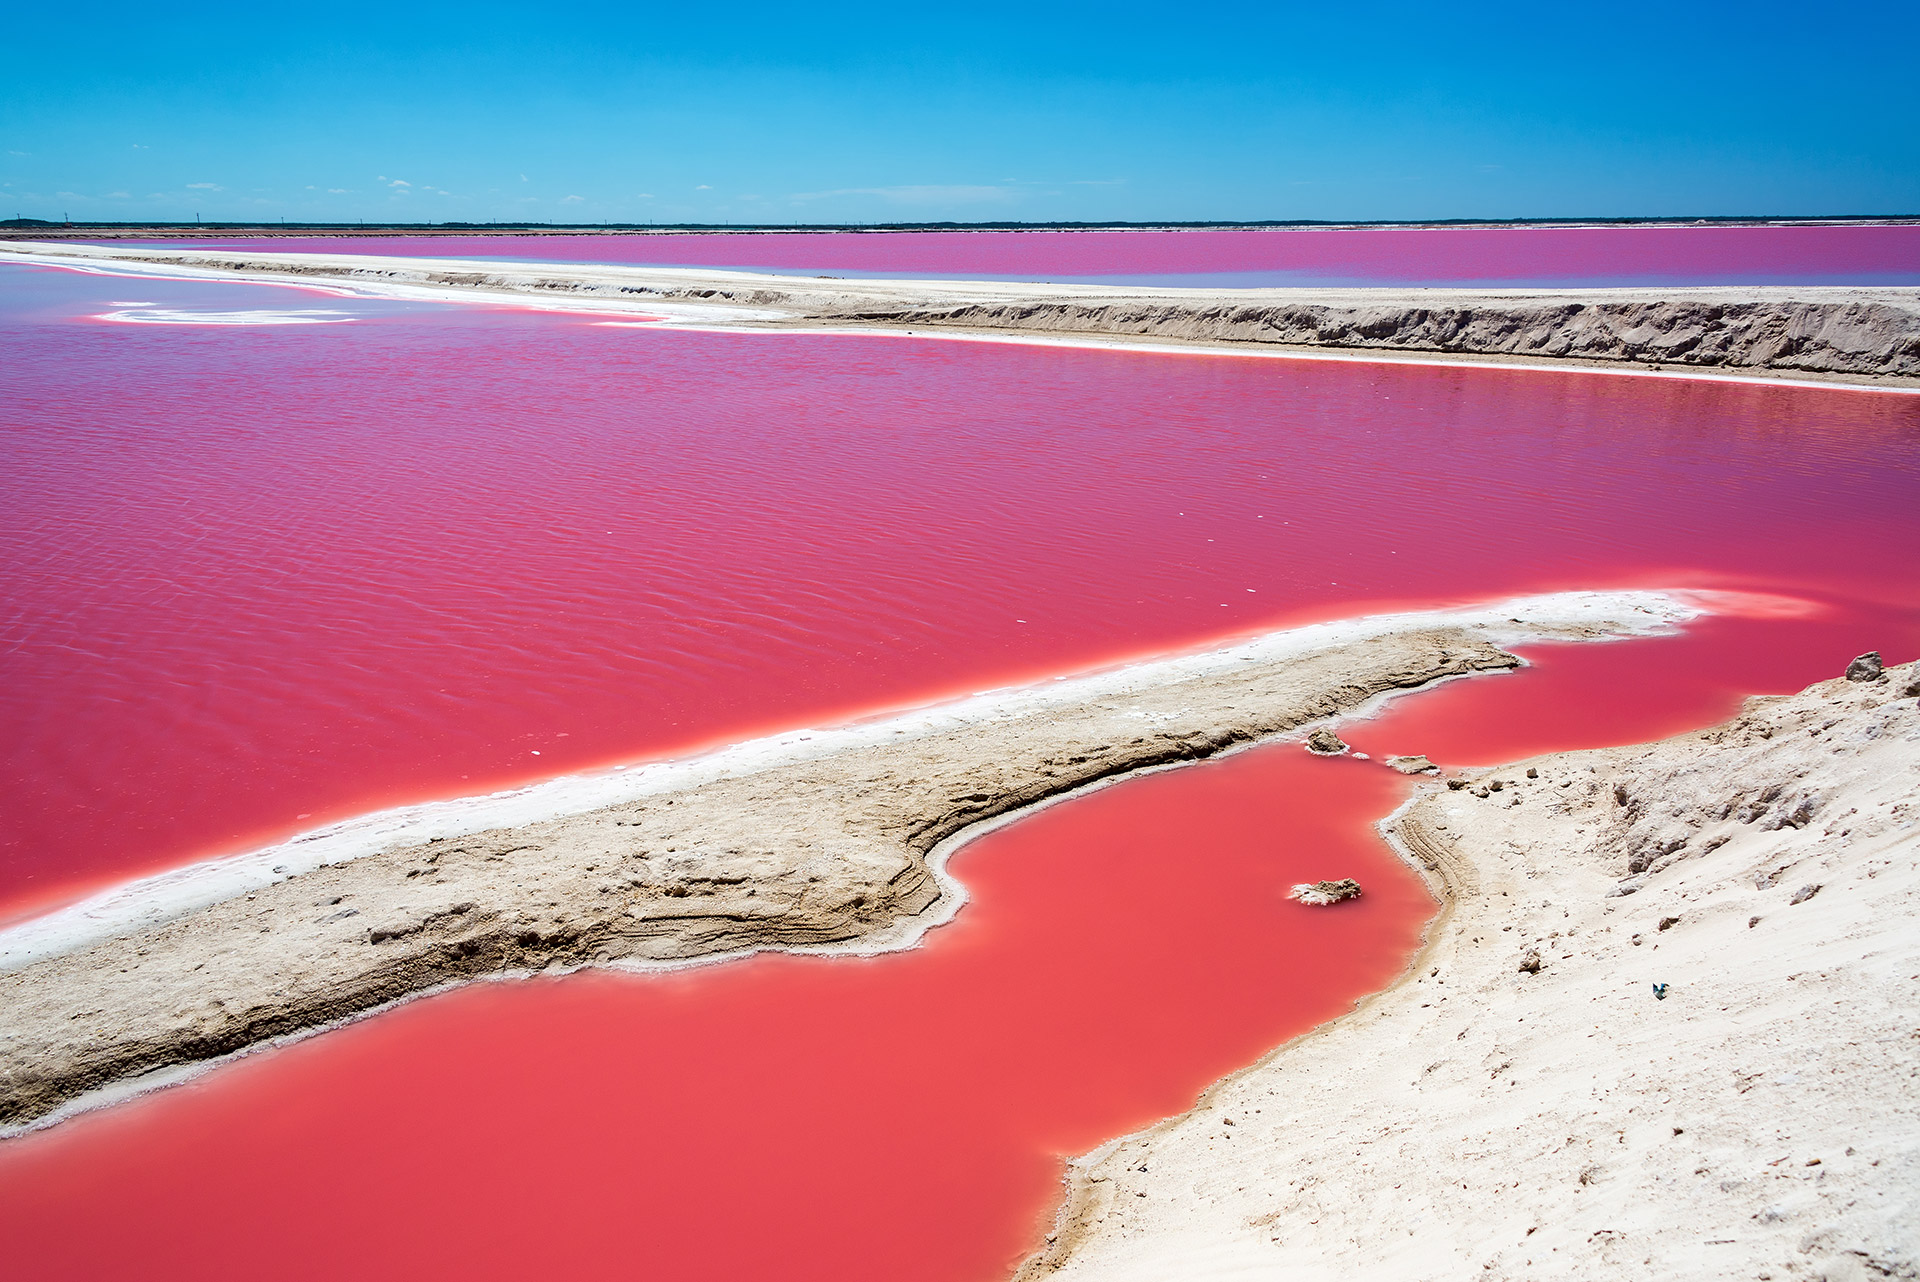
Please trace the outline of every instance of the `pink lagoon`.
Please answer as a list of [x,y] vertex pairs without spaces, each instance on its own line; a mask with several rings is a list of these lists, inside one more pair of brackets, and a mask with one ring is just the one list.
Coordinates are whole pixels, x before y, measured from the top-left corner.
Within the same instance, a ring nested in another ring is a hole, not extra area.
[[[347,815],[639,761],[1328,619],[1576,588],[1690,588],[1732,603],[1671,638],[1535,650],[1529,669],[1415,696],[1347,733],[1376,754],[1416,750],[1449,767],[1656,737],[1726,716],[1743,692],[1793,690],[1871,643],[1895,650],[1920,642],[1912,489],[1920,467],[1920,402],[1896,393],[1692,381],[840,337],[694,334],[598,326],[592,317],[9,268],[10,655],[6,894],[18,916],[128,877],[261,846]],[[1208,1083],[1392,980],[1416,945],[1433,900],[1370,829],[1410,787],[1377,763],[1317,761],[1286,744],[1101,790],[979,839],[954,864],[972,902],[913,952],[855,960],[768,956],[654,978],[596,973],[455,991],[0,1148],[9,1236],[40,1277],[243,1275],[271,1241],[309,1241],[287,1277],[649,1267],[670,1274],[985,1278],[1011,1267],[1045,1229],[1064,1157],[1186,1107]],[[1344,916],[1301,909],[1281,892],[1335,864],[1370,889]],[[111,1232],[88,1230],[86,1188],[122,1206]],[[237,316],[327,312],[326,323],[227,323]],[[162,322],[125,324],[128,293]]]
[[367,14],[125,6],[12,14],[0,170],[0,1213],[9,1276],[43,1282],[628,1278],[664,1282],[1847,1282],[1919,1276],[1920,853],[1920,9],[1685,6],[1644,17],[1420,7],[573,6],[423,3]]

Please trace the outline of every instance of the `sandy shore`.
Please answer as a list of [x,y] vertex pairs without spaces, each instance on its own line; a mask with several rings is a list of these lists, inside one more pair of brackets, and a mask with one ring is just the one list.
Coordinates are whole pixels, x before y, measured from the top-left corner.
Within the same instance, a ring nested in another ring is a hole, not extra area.
[[0,1123],[16,1129],[133,1088],[160,1084],[226,1056],[329,1026],[456,982],[588,965],[663,966],[769,948],[867,952],[908,946],[965,900],[942,866],[954,844],[1021,810],[1131,772],[1185,762],[1363,710],[1385,695],[1519,662],[1502,647],[1541,639],[1593,639],[1663,631],[1699,611],[1661,593],[1588,593],[1526,598],[1479,609],[1358,619],[1275,633],[1226,650],[1147,663],[827,732],[800,732],[700,761],[549,784],[520,793],[398,812],[176,876],[160,877],[0,934]]
[[1830,1281],[1920,1277],[1920,837],[1920,663],[1873,681],[1828,680],[1794,697],[1755,699],[1730,723],[1654,745],[1543,757],[1486,772],[1461,791],[1432,785],[1382,827],[1442,883],[1448,906],[1404,982],[1215,1088],[1194,1111],[1074,1163],[1068,1203],[1046,1253],[1028,1264],[1022,1279],[1824,1278]]
[[1545,290],[1359,288],[1223,290],[982,281],[846,279],[720,270],[272,252],[203,250],[46,242],[0,242],[0,260],[319,285],[407,297],[529,302],[697,328],[883,332],[1012,340],[1045,339],[1307,356],[1341,353],[1432,362],[1479,362],[1799,380],[1905,389],[1920,387],[1920,289],[1883,287],[1777,287]]

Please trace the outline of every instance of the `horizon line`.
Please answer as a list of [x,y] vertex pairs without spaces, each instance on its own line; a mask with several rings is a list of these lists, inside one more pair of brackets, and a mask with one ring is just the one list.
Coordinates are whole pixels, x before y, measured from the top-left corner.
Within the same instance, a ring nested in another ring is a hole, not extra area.
[[609,232],[832,233],[943,231],[1268,229],[1547,227],[1648,226],[1908,225],[1920,223],[1920,213],[1909,214],[1749,215],[1688,216],[1459,218],[1352,220],[1311,219],[1175,220],[1031,220],[735,223],[731,222],[644,222],[430,221],[328,220],[276,221],[94,220],[70,221],[19,217],[0,221],[0,230],[109,231],[169,230],[277,235],[297,231],[354,233],[416,231],[496,233],[520,230],[565,234]]

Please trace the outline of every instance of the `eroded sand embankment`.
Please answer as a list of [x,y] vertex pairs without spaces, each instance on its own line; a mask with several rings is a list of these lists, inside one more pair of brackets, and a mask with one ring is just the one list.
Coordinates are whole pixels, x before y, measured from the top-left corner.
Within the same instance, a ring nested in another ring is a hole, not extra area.
[[1297,353],[1346,352],[1389,358],[1464,359],[1809,378],[1903,386],[1920,384],[1920,289],[1888,287],[1735,287],[1527,290],[1367,288],[1199,289],[982,281],[843,279],[708,269],[586,264],[514,264],[469,260],[18,242],[0,245],[0,256],[47,263],[81,263],[307,284],[326,282],[408,296],[567,300],[570,305],[646,314],[688,327],[872,330],[1001,337],[1037,336]]
[[1659,593],[1593,593],[1526,598],[1476,610],[1385,616],[1280,632],[1224,651],[1150,663],[861,726],[817,752],[810,743],[665,787],[636,785],[633,795],[588,810],[426,840],[394,840],[349,859],[256,883],[230,881],[228,898],[180,900],[157,920],[141,915],[142,896],[163,905],[179,883],[164,877],[106,904],[133,912],[80,909],[0,934],[13,968],[0,975],[0,1123],[18,1128],[83,1098],[329,1025],[456,981],[593,964],[649,965],[718,957],[760,948],[869,950],[905,946],[956,908],[964,893],[941,872],[953,839],[998,817],[1127,772],[1196,759],[1358,709],[1385,694],[1519,662],[1500,647],[1541,638],[1586,639],[1658,631],[1697,612]]
[[1920,309],[1910,300],[1689,297],[1686,290],[1661,298],[1493,295],[1440,290],[1418,299],[1387,297],[1286,301],[1265,300],[1031,300],[849,312],[844,320],[902,326],[1126,336],[1194,342],[1252,343],[1305,348],[1540,358],[1803,374],[1920,377]]
[[1482,773],[1460,792],[1432,785],[1382,827],[1444,882],[1448,906],[1407,980],[1217,1087],[1191,1112],[1074,1163],[1068,1203],[1048,1250],[1024,1269],[1022,1279],[1151,1279],[1914,1278],[1920,1270],[1920,809],[1920,663],[1874,681],[1828,680],[1792,697],[1755,699],[1726,724],[1652,745],[1547,756]]

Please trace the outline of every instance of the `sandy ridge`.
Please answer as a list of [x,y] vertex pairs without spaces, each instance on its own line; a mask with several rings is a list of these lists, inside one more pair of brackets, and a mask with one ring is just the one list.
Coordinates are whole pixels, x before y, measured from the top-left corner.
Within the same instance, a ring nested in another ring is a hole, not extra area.
[[1732,373],[1786,375],[1889,385],[1920,385],[1920,289],[1884,287],[1740,287],[1562,290],[1412,289],[1399,288],[1214,290],[982,281],[854,280],[708,269],[586,264],[510,264],[473,260],[195,250],[20,242],[0,244],[0,253],[20,261],[102,265],[306,284],[328,282],[408,296],[565,300],[567,307],[635,313],[690,327],[916,331],[922,333],[1071,336],[1275,351],[1337,351]]
[[275,880],[151,925],[39,941],[27,964],[0,975],[0,1124],[17,1129],[91,1096],[336,1023],[457,981],[594,964],[648,966],[722,957],[761,948],[868,950],[906,946],[965,899],[941,865],[956,838],[1024,808],[1132,771],[1189,761],[1362,708],[1383,694],[1518,663],[1500,645],[1541,638],[1588,639],[1661,630],[1698,612],[1655,593],[1611,593],[1524,599],[1478,610],[1380,617],[1277,634],[1225,651],[1149,664],[973,703],[968,715],[876,722],[825,754],[772,759],[587,810],[449,837],[414,838]]
[[1058,1229],[1022,1279],[1826,1278],[1831,1282],[1920,1276],[1920,930],[1920,663],[1871,681],[1827,680],[1791,697],[1755,699],[1729,723],[1656,744],[1536,758],[1419,794],[1382,828],[1444,885],[1448,906],[1404,981],[1213,1089],[1194,1111],[1074,1162]]
[[1403,352],[1456,353],[1834,375],[1920,377],[1920,311],[1904,302],[1803,300],[1726,301],[1671,297],[1655,301],[1512,297],[1463,299],[1440,290],[1442,298],[1386,301],[1151,301],[1099,302],[1041,301],[850,312],[844,319],[893,325],[1138,336],[1167,339]]

